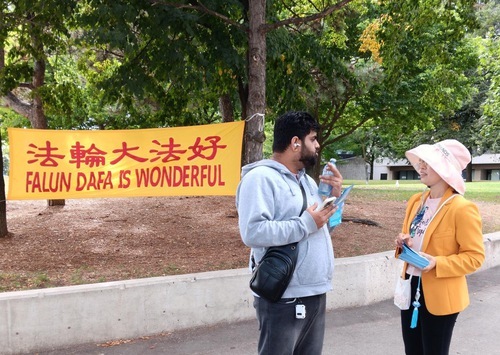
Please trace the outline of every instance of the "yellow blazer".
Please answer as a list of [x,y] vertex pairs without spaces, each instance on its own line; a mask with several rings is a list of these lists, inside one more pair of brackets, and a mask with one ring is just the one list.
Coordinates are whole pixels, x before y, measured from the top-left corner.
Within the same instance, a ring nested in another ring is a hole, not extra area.
[[[459,194],[445,204],[431,222],[425,232],[421,251],[426,253],[436,258],[436,267],[428,272],[422,272],[421,287],[424,294],[426,306],[430,313],[436,315],[446,315],[461,312],[470,304],[466,276],[480,268],[485,258],[484,244],[482,232],[482,221],[477,206]],[[402,232],[409,235],[410,225],[420,206],[422,199],[422,192],[412,196],[408,202]],[[450,187],[441,199],[439,206],[454,192]],[[423,198],[427,198],[430,192],[425,192]],[[396,257],[402,251],[396,250]],[[406,270],[407,264],[405,263],[403,274]]]

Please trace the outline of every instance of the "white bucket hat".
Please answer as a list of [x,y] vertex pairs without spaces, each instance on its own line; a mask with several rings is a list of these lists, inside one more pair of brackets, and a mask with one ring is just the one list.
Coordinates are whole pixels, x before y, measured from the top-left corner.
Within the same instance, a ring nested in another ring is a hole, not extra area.
[[419,159],[424,161],[449,185],[457,192],[462,195],[465,193],[465,184],[462,176],[462,172],[467,166],[471,160],[471,156],[469,151],[463,144],[456,140],[452,139],[447,139],[432,145],[427,144],[423,144],[406,152],[405,155],[417,172],[418,168]]

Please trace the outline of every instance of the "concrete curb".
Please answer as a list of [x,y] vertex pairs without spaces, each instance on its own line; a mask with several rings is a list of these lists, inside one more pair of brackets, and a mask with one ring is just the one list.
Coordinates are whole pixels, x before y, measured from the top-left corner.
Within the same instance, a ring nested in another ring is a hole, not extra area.
[[[226,322],[227,323],[250,319],[256,317],[252,306],[252,297],[248,288],[249,272],[247,268],[203,273],[112,282],[26,291],[0,293],[0,338],[3,344],[0,348],[0,354],[14,354],[54,349],[72,345],[137,337]],[[401,267],[401,262],[393,257],[393,251],[336,260],[333,290],[328,296],[327,309],[331,309],[366,305],[391,298],[396,277]],[[487,269],[500,264],[500,232],[485,235],[486,259],[482,269]]]

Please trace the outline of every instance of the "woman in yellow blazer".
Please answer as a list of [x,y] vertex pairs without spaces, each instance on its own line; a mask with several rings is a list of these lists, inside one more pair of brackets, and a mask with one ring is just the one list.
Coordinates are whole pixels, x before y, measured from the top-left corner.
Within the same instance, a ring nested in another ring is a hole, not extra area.
[[432,145],[421,145],[406,152],[406,156],[419,174],[421,182],[428,186],[429,190],[412,196],[408,202],[402,232],[396,238],[396,256],[400,255],[403,242],[420,253],[430,262],[423,270],[406,263],[403,272],[406,279],[412,275],[412,297],[414,301],[410,309],[401,311],[401,320],[403,339],[407,355],[448,355],[454,326],[459,313],[469,305],[469,297],[466,276],[481,267],[485,257],[481,218],[477,206],[463,197],[465,186],[462,176],[462,172],[471,160],[470,152],[457,140],[445,140]]

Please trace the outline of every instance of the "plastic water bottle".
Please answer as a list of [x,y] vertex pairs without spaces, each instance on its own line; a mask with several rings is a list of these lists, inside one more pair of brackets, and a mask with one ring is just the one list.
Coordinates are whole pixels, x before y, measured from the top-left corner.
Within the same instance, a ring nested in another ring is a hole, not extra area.
[[[326,183],[320,181],[318,192],[321,195],[326,197],[330,196],[332,190],[332,186]],[[334,175],[332,171],[328,169],[327,168],[328,164],[326,164],[323,170],[322,175]],[[336,159],[332,158],[331,158],[329,162],[333,164],[335,167],[336,163]]]

